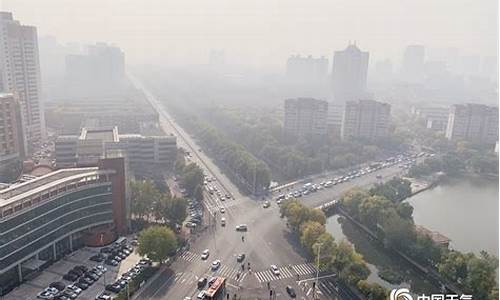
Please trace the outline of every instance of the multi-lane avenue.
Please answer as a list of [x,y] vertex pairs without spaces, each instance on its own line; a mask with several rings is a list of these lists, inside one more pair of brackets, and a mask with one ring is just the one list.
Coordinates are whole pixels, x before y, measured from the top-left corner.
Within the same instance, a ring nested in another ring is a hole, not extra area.
[[[269,297],[269,289],[273,289],[280,300],[288,298],[285,288],[288,284],[294,287],[298,299],[313,299],[311,289],[307,287],[307,280],[316,276],[316,267],[306,260],[296,240],[289,231],[284,220],[279,217],[279,208],[274,200],[269,208],[263,208],[262,201],[241,194],[231,182],[197,144],[171,117],[157,98],[138,80],[131,76],[131,80],[136,87],[144,92],[148,101],[159,112],[161,125],[165,131],[174,133],[177,137],[178,146],[191,152],[190,160],[198,164],[209,178],[215,179],[209,185],[216,187],[223,194],[231,195],[231,199],[221,201],[219,197],[206,194],[204,205],[208,213],[214,215],[215,224],[198,233],[194,236],[189,249],[179,255],[170,267],[164,271],[148,286],[142,291],[138,298],[143,299],[184,299],[188,297],[195,299],[200,290],[196,286],[200,278],[215,276],[227,277],[229,293],[259,297]],[[396,166],[377,171],[364,176],[300,198],[305,204],[315,207],[336,197],[352,186],[368,185],[400,173],[401,169]],[[322,299],[329,299],[338,294],[338,288],[328,280],[319,285]],[[248,232],[239,232],[234,229],[239,224],[248,224]],[[280,271],[280,276],[275,275],[270,269],[270,265],[276,265]],[[220,260],[221,264],[215,271],[210,268],[214,260]],[[206,249],[210,250],[208,259],[202,259],[201,254]],[[238,254],[245,254],[244,262],[237,262]],[[226,226],[221,226],[220,221],[223,216],[226,220]],[[220,212],[220,207],[224,207],[225,213]],[[336,296],[342,299],[346,297]]]

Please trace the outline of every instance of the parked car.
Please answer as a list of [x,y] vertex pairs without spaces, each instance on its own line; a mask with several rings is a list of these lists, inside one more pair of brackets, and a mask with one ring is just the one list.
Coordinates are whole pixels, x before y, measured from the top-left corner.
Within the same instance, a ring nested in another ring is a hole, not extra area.
[[292,288],[294,287],[288,286],[287,285],[286,290],[287,292],[291,298],[296,298],[296,293],[294,289]]
[[201,278],[200,278],[197,283],[197,287],[200,289],[204,288],[207,283],[207,278],[205,277]]
[[238,255],[237,258],[237,262],[242,262],[245,258],[246,257],[244,253],[242,253]]

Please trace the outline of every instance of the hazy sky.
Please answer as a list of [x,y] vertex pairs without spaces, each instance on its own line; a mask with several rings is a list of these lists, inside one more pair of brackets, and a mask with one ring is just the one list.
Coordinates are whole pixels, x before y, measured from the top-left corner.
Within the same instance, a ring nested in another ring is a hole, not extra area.
[[436,47],[457,47],[465,54],[497,55],[498,33],[498,0],[260,0],[33,0],[0,0],[2,10],[14,12],[16,18],[23,23],[38,26],[40,35],[55,35],[60,42],[74,42],[92,43],[96,41],[107,41],[120,46],[126,53],[128,61],[132,63],[156,62],[175,63],[206,63],[210,49],[225,49],[227,60],[259,65],[283,65],[288,55],[297,53],[327,56],[330,60],[334,50],[344,48],[350,40],[356,40],[361,49],[370,51],[372,61],[383,58],[400,56],[404,45],[418,43]]

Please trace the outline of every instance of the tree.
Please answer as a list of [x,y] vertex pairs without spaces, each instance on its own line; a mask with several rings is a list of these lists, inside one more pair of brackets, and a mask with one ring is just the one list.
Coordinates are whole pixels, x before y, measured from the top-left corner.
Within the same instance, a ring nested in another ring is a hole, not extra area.
[[185,198],[171,197],[169,205],[167,209],[168,209],[168,217],[170,221],[176,224],[180,224],[184,221],[187,216],[187,202]]
[[182,186],[186,189],[186,191],[189,196],[193,196],[196,187],[203,184],[204,177],[203,172],[203,170],[197,165],[193,163],[191,163],[184,167],[181,179]]
[[319,223],[315,221],[307,221],[301,225],[301,230],[300,228],[301,235],[300,237],[301,243],[311,254],[313,251],[313,246],[317,241],[320,236],[325,233],[325,229],[324,225]]
[[359,213],[359,207],[362,201],[370,195],[364,190],[360,188],[352,188],[346,192],[342,195],[340,200],[342,205],[349,211],[349,213],[355,217],[357,217]]
[[140,218],[148,217],[155,202],[160,196],[160,192],[156,189],[154,185],[150,180],[146,180],[140,181],[133,180],[129,182],[130,186],[130,190],[131,210],[132,214]]
[[368,300],[384,300],[388,299],[389,293],[389,291],[383,287],[376,283],[369,283],[365,280],[362,280],[358,282],[357,286],[360,291],[366,296]]
[[141,256],[146,256],[153,261],[161,263],[169,257],[174,255],[177,248],[177,240],[175,235],[173,231],[167,227],[163,226],[152,226],[140,232],[138,240],[139,240],[139,244],[138,251]]
[[201,185],[197,185],[194,191],[194,195],[193,196],[196,201],[200,202],[202,201],[204,196],[203,195],[203,189]]
[[479,257],[475,256],[471,256],[467,264],[467,276],[464,285],[468,291],[478,299],[499,299],[497,298],[490,298],[490,296],[494,296],[494,290],[497,286],[496,277],[496,271],[498,264],[498,259],[490,255],[486,252],[482,251]]

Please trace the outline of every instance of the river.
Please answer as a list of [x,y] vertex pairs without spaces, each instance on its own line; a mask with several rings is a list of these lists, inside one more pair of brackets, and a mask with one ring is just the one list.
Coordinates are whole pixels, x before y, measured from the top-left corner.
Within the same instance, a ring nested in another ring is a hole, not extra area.
[[[485,250],[498,256],[498,181],[472,178],[451,180],[431,189],[416,195],[407,200],[414,208],[414,214],[415,223],[440,232],[452,240],[451,245],[454,249],[467,252],[471,251],[475,253]],[[345,239],[354,245],[356,251],[362,254],[371,272],[368,281],[378,283],[389,289],[404,286],[411,286],[412,291],[421,292],[436,291],[436,287],[431,285],[404,262],[385,253],[384,249],[369,241],[365,234],[361,233],[350,223],[337,215],[328,217],[326,227],[328,232],[332,234],[337,241]],[[403,278],[403,283],[394,285],[386,281],[379,276],[379,271],[387,269]]]
[[499,188],[498,181],[475,178],[463,178],[461,179],[454,179],[412,197],[407,200],[414,208],[413,216],[416,223],[441,233],[451,239],[450,247],[459,251],[479,253],[483,249],[498,257],[499,217],[499,200],[498,196]]

